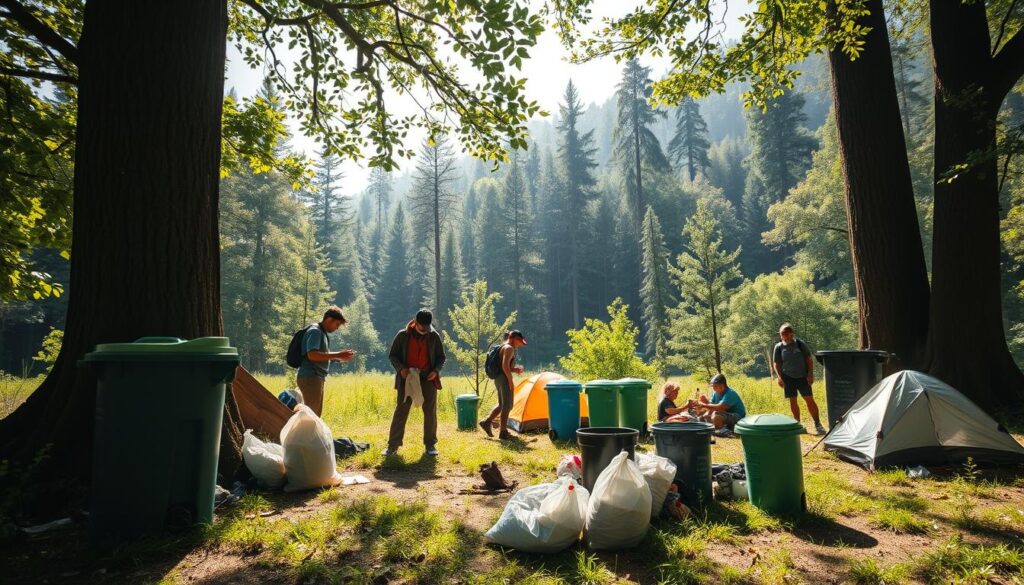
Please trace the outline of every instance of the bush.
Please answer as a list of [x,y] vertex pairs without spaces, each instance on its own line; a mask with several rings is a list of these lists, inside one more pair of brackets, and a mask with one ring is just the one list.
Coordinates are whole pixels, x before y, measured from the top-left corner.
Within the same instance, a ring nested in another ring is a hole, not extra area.
[[561,366],[573,376],[581,381],[597,379],[616,379],[626,377],[634,377],[652,381],[657,379],[656,367],[647,364],[636,354],[638,343],[638,328],[627,316],[628,306],[623,303],[621,299],[616,299],[608,308],[610,321],[606,322],[596,319],[587,319],[582,329],[568,331],[570,354],[560,360]]

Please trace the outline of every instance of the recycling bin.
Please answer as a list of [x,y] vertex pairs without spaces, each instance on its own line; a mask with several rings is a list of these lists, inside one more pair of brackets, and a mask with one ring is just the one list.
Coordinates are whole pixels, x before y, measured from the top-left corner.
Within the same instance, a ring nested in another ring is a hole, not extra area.
[[744,417],[735,425],[735,432],[742,440],[749,498],[754,505],[771,514],[790,516],[798,516],[806,511],[806,499],[803,482],[800,437],[807,430],[792,417],[780,414],[761,414]]
[[817,361],[824,366],[828,423],[830,428],[840,421],[847,411],[877,383],[883,378],[883,366],[891,357],[888,352],[877,350],[823,350],[815,353]]
[[580,394],[583,386],[577,381],[573,380],[557,380],[546,383],[545,389],[547,393],[549,429],[549,436],[552,441],[572,441],[580,425]]

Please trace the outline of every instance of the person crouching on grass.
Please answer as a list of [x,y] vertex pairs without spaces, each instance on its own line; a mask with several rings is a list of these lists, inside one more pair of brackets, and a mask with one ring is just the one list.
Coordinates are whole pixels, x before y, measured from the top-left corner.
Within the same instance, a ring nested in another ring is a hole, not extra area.
[[677,407],[675,401],[678,397],[680,390],[679,385],[668,381],[663,387],[661,391],[661,397],[658,403],[657,410],[657,417],[659,422],[685,422],[692,419],[688,414],[687,404],[681,407]]
[[713,392],[710,398],[701,394],[696,408],[703,413],[703,418],[714,425],[716,430],[726,428],[732,431],[738,421],[746,416],[745,405],[737,392],[727,386],[726,377],[722,374],[715,374],[710,381]]

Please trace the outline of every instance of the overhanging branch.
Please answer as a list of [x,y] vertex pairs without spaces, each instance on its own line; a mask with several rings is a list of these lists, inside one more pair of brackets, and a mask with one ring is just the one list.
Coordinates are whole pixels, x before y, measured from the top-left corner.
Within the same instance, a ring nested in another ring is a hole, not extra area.
[[35,71],[13,67],[0,66],[0,74],[24,78],[28,78],[54,82],[76,84],[77,78],[65,74],[40,71]]
[[76,46],[34,16],[21,4],[15,0],[0,0],[0,6],[6,7],[10,13],[10,18],[19,24],[23,29],[31,34],[40,42],[56,51],[73,63],[78,63],[78,51]]

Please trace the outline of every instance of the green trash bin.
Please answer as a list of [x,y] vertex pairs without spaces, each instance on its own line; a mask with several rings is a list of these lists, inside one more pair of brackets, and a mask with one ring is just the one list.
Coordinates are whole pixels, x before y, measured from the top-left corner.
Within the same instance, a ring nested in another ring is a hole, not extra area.
[[795,516],[806,512],[806,499],[803,482],[800,437],[807,430],[792,417],[779,414],[761,414],[744,417],[735,425],[735,432],[742,439],[747,479],[747,488],[750,500],[756,507],[773,514]]
[[473,393],[459,394],[455,399],[457,418],[457,430],[475,430],[477,426],[478,412],[480,397]]
[[587,382],[584,386],[584,390],[587,397],[588,407],[588,427],[618,427],[618,401],[619,385],[615,381],[600,379]]
[[626,428],[633,428],[639,431],[641,437],[648,436],[647,421],[647,404],[648,392],[653,384],[645,380],[636,378],[626,378],[615,381],[619,386],[618,415],[618,426]]
[[232,381],[239,363],[238,353],[226,337],[206,337],[189,341],[166,337],[144,337],[132,343],[102,343],[80,363],[95,370],[97,383],[89,537],[92,546],[103,548],[172,530],[212,521],[226,384]]

